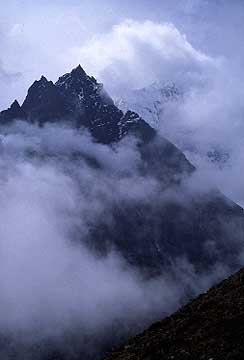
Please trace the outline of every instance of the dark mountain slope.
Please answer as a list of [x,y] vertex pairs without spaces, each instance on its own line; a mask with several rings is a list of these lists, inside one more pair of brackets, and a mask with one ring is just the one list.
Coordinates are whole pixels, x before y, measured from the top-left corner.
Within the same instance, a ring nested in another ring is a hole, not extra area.
[[29,88],[27,96],[22,106],[22,109],[26,115],[27,119],[30,121],[36,121],[41,124],[48,121],[53,121],[61,117],[65,114],[65,106],[63,100],[56,87],[52,81],[48,81],[43,75],[39,81],[35,81],[31,87]]
[[167,269],[175,269],[175,261],[182,258],[194,265],[196,272],[203,273],[210,269],[214,270],[217,263],[228,265],[233,272],[240,266],[239,256],[243,248],[244,228],[242,210],[239,206],[230,203],[219,193],[213,193],[205,196],[185,199],[184,204],[171,199],[166,202],[150,204],[141,202],[130,204],[123,204],[123,208],[118,205],[113,208],[113,220],[112,224],[101,223],[92,229],[88,246],[103,253],[107,250],[115,249],[122,253],[131,265],[136,265],[152,275],[156,275]]
[[184,307],[171,316],[161,321],[156,323],[143,333],[130,340],[127,345],[107,356],[105,360],[216,360],[244,360],[244,268],[237,273],[213,288]]

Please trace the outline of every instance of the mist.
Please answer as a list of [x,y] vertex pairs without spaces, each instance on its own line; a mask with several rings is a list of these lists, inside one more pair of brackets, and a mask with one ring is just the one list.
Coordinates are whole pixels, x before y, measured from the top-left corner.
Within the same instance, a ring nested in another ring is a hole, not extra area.
[[[138,140],[129,137],[114,147],[94,143],[87,130],[78,130],[63,124],[47,124],[43,128],[19,121],[9,126],[1,127],[0,195],[1,222],[0,227],[1,249],[0,280],[0,299],[1,309],[0,332],[11,346],[2,346],[1,355],[9,358],[15,354],[16,358],[23,356],[23,351],[29,359],[45,356],[49,344],[71,357],[80,353],[95,360],[104,350],[141,330],[155,320],[173,311],[188,298],[206,289],[213,283],[227,274],[230,270],[228,265],[220,262],[215,264],[213,268],[199,274],[185,257],[172,259],[172,266],[156,277],[146,277],[140,269],[130,264],[116,248],[112,248],[105,254],[100,254],[90,248],[89,243],[91,229],[103,219],[106,223],[113,223],[113,205],[130,203],[153,204],[156,208],[158,203],[174,198],[183,203],[187,196],[187,189],[181,197],[173,192],[162,192],[162,186],[155,176],[142,176],[138,169],[141,162],[140,154],[136,145]],[[39,344],[46,344],[43,351]]]
[[[82,59],[87,68],[104,82],[117,103],[123,110],[131,108],[137,112],[155,127],[155,123],[151,121],[150,112],[154,112],[158,101],[164,101],[156,91],[166,85],[173,85],[180,93],[178,101],[166,102],[162,107],[162,113],[156,127],[159,132],[178,146],[201,173],[208,183],[220,188],[222,192],[239,204],[243,206],[244,197],[241,176],[243,165],[243,114],[244,82],[242,65],[244,56],[242,43],[243,23],[243,4],[237,0],[230,4],[220,1],[209,2],[193,2],[184,8],[185,16],[179,17],[179,9],[172,14],[167,6],[167,21],[127,19],[113,26],[112,30],[95,36],[84,45],[72,49],[72,54],[77,60]],[[103,55],[97,56],[104,47]],[[144,107],[148,112],[148,118],[145,114]],[[212,17],[216,12],[219,17]]]

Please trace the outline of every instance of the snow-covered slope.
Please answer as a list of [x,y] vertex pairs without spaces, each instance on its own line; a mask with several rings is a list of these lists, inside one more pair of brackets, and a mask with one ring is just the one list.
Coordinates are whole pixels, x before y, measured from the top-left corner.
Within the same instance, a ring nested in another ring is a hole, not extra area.
[[160,120],[164,111],[165,105],[170,102],[177,102],[182,100],[183,95],[180,89],[173,83],[154,82],[151,86],[145,88],[133,90],[128,93],[120,98],[115,98],[115,103],[124,113],[129,109],[137,113],[150,124],[153,128],[158,128]]
[[142,118],[152,127],[158,131],[178,147],[189,159],[198,168],[200,159],[210,164],[214,164],[221,168],[226,164],[230,156],[228,148],[220,144],[213,139],[211,140],[201,136],[202,132],[207,130],[203,123],[198,124],[198,121],[189,121],[189,111],[191,111],[191,98],[194,94],[193,90],[189,92],[181,86],[174,83],[157,81],[145,88],[132,90],[115,99],[115,105],[124,112],[130,109],[138,114]]

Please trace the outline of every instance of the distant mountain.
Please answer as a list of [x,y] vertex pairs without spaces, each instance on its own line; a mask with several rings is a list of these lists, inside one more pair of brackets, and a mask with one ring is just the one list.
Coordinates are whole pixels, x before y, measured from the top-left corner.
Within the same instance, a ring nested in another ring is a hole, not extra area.
[[190,303],[182,308],[171,316],[161,321],[154,324],[148,329],[141,334],[132,339],[124,346],[107,356],[105,360],[201,360],[242,360],[244,357],[244,344],[243,340],[244,332],[244,268],[237,273],[211,289],[206,293],[201,295]]
[[[129,109],[137,113],[153,128],[157,130],[161,130],[165,137],[169,137],[174,144],[182,151],[190,156],[192,160],[200,157],[217,166],[222,167],[226,165],[230,157],[229,151],[219,144],[209,142],[208,147],[204,144],[199,143],[196,139],[195,132],[196,130],[191,128],[189,123],[185,124],[179,120],[181,116],[181,106],[187,103],[187,99],[190,94],[183,87],[173,83],[158,81],[146,87],[132,90],[122,94],[115,99],[115,104],[124,112]],[[202,139],[198,137],[199,141]]]
[[182,91],[173,83],[156,82],[151,85],[147,87],[130,91],[120,98],[117,98],[115,101],[116,105],[124,112],[130,109],[141,115],[140,116],[144,119],[154,128],[158,128],[159,125],[162,120],[163,115],[166,104],[181,101],[183,97]]

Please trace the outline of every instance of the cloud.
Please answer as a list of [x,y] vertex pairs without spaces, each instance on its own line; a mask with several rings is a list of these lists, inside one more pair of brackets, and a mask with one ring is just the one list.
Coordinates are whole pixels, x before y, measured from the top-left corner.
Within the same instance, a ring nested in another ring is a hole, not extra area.
[[[141,158],[134,139],[128,138],[113,148],[103,145],[94,143],[86,131],[79,130],[60,124],[48,124],[41,128],[24,122],[18,122],[1,128],[0,149],[0,210],[1,214],[0,233],[1,260],[0,265],[0,303],[1,309],[0,332],[11,338],[0,350],[1,355],[8,359],[10,349],[15,349],[21,360],[24,351],[31,358],[37,359],[44,354],[32,352],[32,348],[50,342],[61,351],[71,357],[74,346],[80,345],[76,351],[83,351],[83,355],[94,358],[105,348],[127,336],[140,330],[154,320],[174,310],[184,299],[186,287],[194,295],[227,273],[229,268],[215,263],[215,270],[210,273],[206,271],[200,276],[184,257],[172,260],[172,268],[166,271],[159,277],[147,279],[118,252],[113,249],[105,256],[99,256],[89,250],[90,231],[101,222],[111,225],[113,221],[113,213],[111,209],[137,203],[140,208],[148,204],[157,210],[157,204],[165,201],[159,182],[152,176],[141,175],[138,169],[141,163]],[[174,195],[165,194],[166,198]],[[48,350],[42,345],[43,351]]]
[[[165,1],[153,0],[151,7],[147,0],[132,4],[129,0],[122,2],[107,0],[82,1],[72,0],[39,1],[32,3],[28,0],[22,0],[20,9],[18,0],[12,0],[1,9],[0,32],[0,47],[2,60],[8,70],[14,73],[20,72],[22,76],[21,80],[9,88],[4,87],[0,101],[0,108],[7,107],[16,97],[21,103],[26,93],[26,88],[43,74],[54,81],[59,75],[68,71],[80,62],[93,76],[97,73],[92,66],[91,71],[88,66],[76,52],[71,57],[72,49],[85,49],[91,39],[97,40],[100,33],[102,38],[113,34],[116,26],[120,27],[128,21],[124,19],[129,19],[136,24],[140,24],[142,35],[144,32],[144,24],[148,21],[152,23],[152,38],[161,39],[156,29],[157,25],[172,24],[180,33],[180,37],[187,33],[187,41],[196,51],[205,54],[210,57],[240,52],[242,47],[240,41],[243,31],[243,1],[227,2],[223,0],[209,1],[196,1],[186,0],[179,4],[177,0]],[[149,45],[142,42],[141,46],[146,48],[146,52],[141,51],[141,62],[144,58],[149,66],[140,66],[138,72],[143,71],[146,81],[151,77],[155,78],[154,71],[150,68],[154,66],[158,70],[159,61],[157,52],[153,52]],[[100,78],[116,79],[116,75],[121,80],[127,79],[128,66],[124,67],[123,77],[118,75],[118,66],[114,65],[115,69],[114,76],[107,74]],[[103,53],[109,44],[105,42],[105,46],[97,56],[103,58]],[[130,70],[128,76],[134,78]],[[172,76],[175,72],[165,74]],[[167,71],[161,68],[164,75]],[[140,44],[140,36],[136,35]],[[140,85],[142,82],[142,76],[140,76]],[[138,81],[138,74],[134,76]],[[156,55],[155,61],[151,59]],[[48,37],[48,42],[44,40]],[[218,22],[215,15],[217,14]]]
[[0,61],[0,85],[9,85],[9,83],[11,83],[15,81],[21,77],[21,73],[19,72],[14,73],[14,72],[7,71],[3,65],[1,59]]
[[205,170],[205,176],[217,186],[228,196],[243,206],[244,202],[244,194],[242,190],[242,182],[239,175],[243,170],[243,134],[244,130],[243,126],[244,110],[243,102],[244,94],[244,79],[241,67],[234,54],[233,57],[222,59],[221,64],[212,71],[210,78],[206,77],[204,81],[196,82],[187,89],[183,97],[183,101],[165,103],[159,124],[159,128],[162,134],[168,138],[177,145],[203,174]]
[[[21,80],[22,76],[22,73],[18,71],[17,72],[9,70],[3,65],[3,63],[0,58],[0,88],[1,96],[0,105],[2,101],[3,105],[4,104],[8,107],[10,106],[9,102],[10,96],[10,92],[12,95],[12,90],[18,85]],[[2,110],[1,106],[0,108],[0,112]]]
[[[117,198],[132,199],[144,196],[137,190],[143,186],[143,179],[138,178],[137,186],[129,191],[123,183],[123,174],[130,178],[138,160],[138,155],[132,144],[130,149],[126,146],[116,152],[106,146],[94,144],[88,135],[67,127],[51,125],[41,128],[23,123],[18,123],[7,128],[1,129],[0,190],[0,209],[2,216],[0,227],[1,262],[0,267],[0,304],[1,310],[0,331],[14,339],[12,347],[23,356],[20,343],[29,344],[28,355],[33,344],[40,343],[43,339],[60,342],[67,332],[80,334],[76,344],[81,343],[82,351],[89,356],[95,346],[97,354],[102,346],[111,340],[111,333],[114,326],[116,330],[114,339],[130,332],[130,324],[135,331],[154,319],[159,310],[169,310],[175,299],[179,299],[178,290],[173,286],[168,288],[168,278],[146,282],[118,253],[111,252],[108,256],[101,258],[90,253],[85,245],[91,227],[100,219],[107,216],[109,204],[115,200],[114,189],[118,188]],[[95,156],[104,170],[99,172],[87,163],[85,158]],[[0,350],[1,357],[10,358],[9,348]],[[80,159],[71,161],[70,156],[74,153],[83,154]],[[59,345],[64,352],[69,352],[69,344]],[[88,335],[89,342],[82,345]],[[34,353],[35,359],[43,355]],[[169,289],[164,293],[164,287]]]
[[[240,204],[244,205],[244,196],[239,175],[242,168],[242,152],[243,116],[244,112],[243,103],[244,96],[242,62],[244,54],[241,45],[241,36],[239,32],[233,35],[233,23],[226,23],[228,13],[232,18],[236,14],[239,23],[241,4],[229,5],[223,5],[219,22],[213,22],[212,14],[218,10],[217,4],[201,4],[201,9],[204,15],[202,19],[197,12],[200,5],[189,3],[190,16],[194,16],[196,23],[191,25],[190,32],[197,29],[191,38],[196,39],[197,35],[202,47],[210,52],[199,50],[173,23],[160,23],[149,20],[145,21],[126,20],[113,27],[111,31],[95,36],[84,45],[80,47],[73,47],[69,54],[77,63],[81,62],[90,73],[95,75],[101,80],[112,95],[117,98],[134,97],[130,89],[146,87],[155,81],[174,83],[184,94],[184,101],[165,104],[160,126],[161,133],[182,149],[189,159],[207,175],[208,181],[220,187],[223,192]],[[235,45],[232,53],[222,40],[223,37],[232,38]],[[209,39],[200,39],[199,27],[205,29]],[[212,161],[215,156],[223,158],[220,162]],[[210,153],[212,158],[206,157]],[[136,106],[138,112],[140,107]]]
[[174,81],[176,79],[182,78],[182,82],[189,81],[194,81],[200,77],[203,69],[209,70],[218,65],[218,61],[198,50],[194,48],[184,35],[172,23],[158,23],[147,20],[142,22],[131,20],[126,20],[112,28],[111,32],[95,36],[85,45],[81,47],[74,47],[70,52],[70,56],[83,64],[88,71],[103,80],[109,89],[114,86],[121,87],[125,86],[132,88],[146,86],[159,79]]

